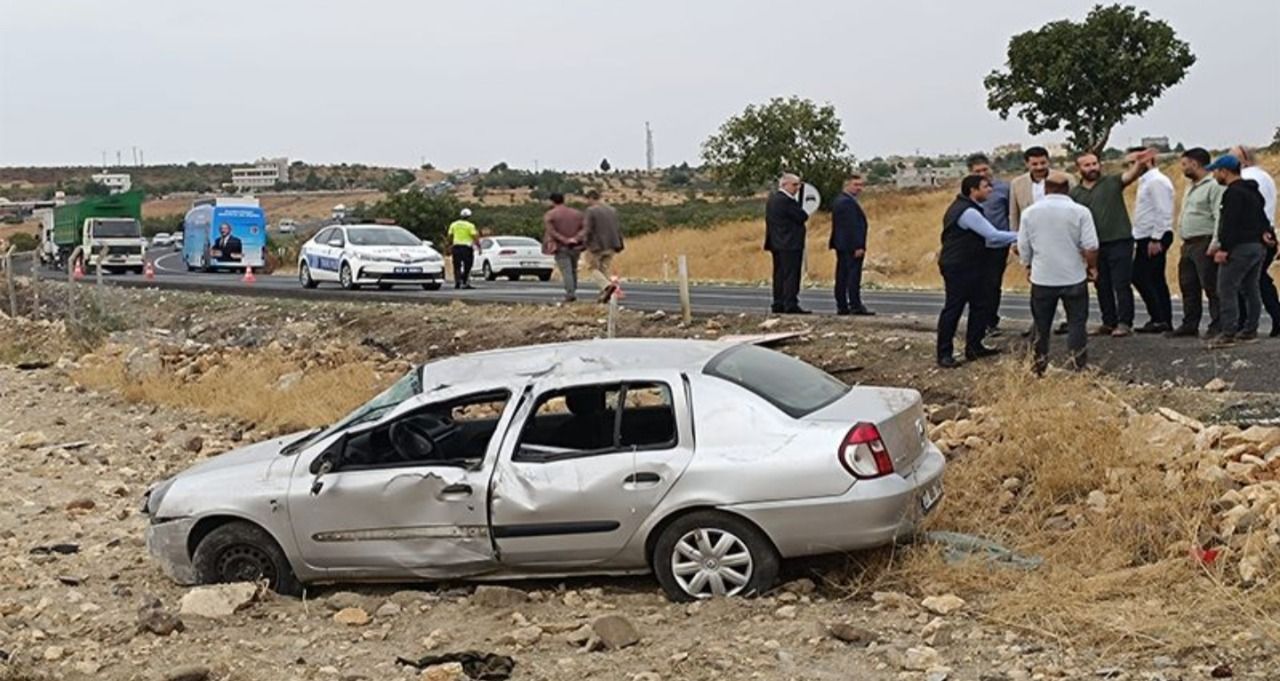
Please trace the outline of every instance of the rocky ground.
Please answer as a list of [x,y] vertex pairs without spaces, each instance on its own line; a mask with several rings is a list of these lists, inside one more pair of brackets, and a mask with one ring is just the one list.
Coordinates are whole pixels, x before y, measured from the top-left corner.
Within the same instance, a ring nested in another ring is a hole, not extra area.
[[[0,679],[467,679],[452,665],[421,672],[395,660],[474,650],[513,657],[515,679],[592,679],[638,681],[669,679],[877,679],[941,680],[1278,678],[1280,649],[1246,610],[1236,628],[1200,630],[1196,644],[1098,643],[1005,621],[992,613],[986,593],[960,594],[931,580],[879,590],[851,585],[843,559],[789,565],[786,584],[766,597],[686,605],[669,603],[648,578],[515,583],[495,587],[451,584],[319,588],[302,600],[277,597],[244,584],[195,590],[174,586],[145,553],[140,499],[149,484],[194,462],[270,433],[267,425],[127,400],[117,391],[96,392],[77,383],[86,350],[130,361],[137,374],[172,371],[196,377],[225,353],[265,350],[274,343],[308,371],[325,368],[335,356],[369,363],[370,371],[398,371],[402,362],[514,343],[600,335],[603,323],[595,308],[446,307],[243,302],[149,292],[120,292],[104,303],[97,334],[0,319],[0,454],[0,485],[8,502],[0,507]],[[1204,545],[1223,554],[1231,583],[1265,581],[1275,563],[1260,563],[1241,573],[1245,548],[1265,546],[1278,529],[1276,432],[1205,425],[1260,401],[1256,396],[1174,387],[1113,385],[1133,413],[1131,425],[1171,450],[1167,469],[1223,486]],[[923,389],[935,413],[935,435],[958,461],[996,439],[970,372],[937,372],[923,359],[928,333],[891,319],[851,327],[833,320],[768,323],[749,317],[709,318],[685,329],[662,315],[626,315],[621,328],[629,335],[704,336],[797,329],[804,335],[787,349],[852,381],[909,385]],[[1065,527],[1116,501],[1109,488],[1064,505]],[[1006,481],[990,503],[1011,504],[1023,489]]]

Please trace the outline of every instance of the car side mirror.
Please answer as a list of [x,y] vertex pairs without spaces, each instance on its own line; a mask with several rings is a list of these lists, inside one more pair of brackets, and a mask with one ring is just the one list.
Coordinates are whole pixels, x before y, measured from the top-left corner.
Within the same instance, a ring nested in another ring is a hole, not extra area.
[[328,246],[338,248],[344,247],[344,242],[340,240],[331,240],[328,242]]

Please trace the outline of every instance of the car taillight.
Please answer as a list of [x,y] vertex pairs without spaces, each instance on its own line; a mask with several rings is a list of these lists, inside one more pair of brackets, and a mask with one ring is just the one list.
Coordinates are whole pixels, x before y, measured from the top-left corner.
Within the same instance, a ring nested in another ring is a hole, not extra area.
[[848,433],[838,451],[838,458],[845,469],[857,478],[875,478],[894,473],[893,462],[876,426],[872,424],[863,422],[855,425]]
[[499,255],[515,255],[517,252],[513,249],[504,249],[499,251]]

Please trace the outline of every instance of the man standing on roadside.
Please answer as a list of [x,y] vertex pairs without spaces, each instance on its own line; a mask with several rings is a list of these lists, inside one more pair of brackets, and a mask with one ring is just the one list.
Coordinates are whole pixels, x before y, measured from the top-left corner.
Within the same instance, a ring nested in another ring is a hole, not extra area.
[[1131,149],[1139,174],[1133,224],[1135,251],[1133,265],[1133,285],[1141,296],[1150,318],[1148,323],[1134,330],[1140,333],[1166,333],[1172,330],[1172,303],[1165,273],[1167,254],[1173,239],[1172,227],[1174,203],[1174,190],[1172,182],[1156,166],[1156,151],[1144,148]]
[[836,255],[835,287],[834,292],[838,315],[875,315],[862,302],[860,291],[863,267],[866,251],[868,226],[867,219],[858,198],[865,185],[863,175],[853,174],[846,180],[843,192],[834,199],[832,206],[832,230],[829,245]]
[[[1255,340],[1261,311],[1261,297],[1259,284],[1260,270],[1268,248],[1274,248],[1276,243],[1274,228],[1267,220],[1264,200],[1256,182],[1241,178],[1242,165],[1236,157],[1224,154],[1208,166],[1218,183],[1226,187],[1222,196],[1217,239],[1211,250],[1218,265],[1218,288],[1222,319],[1222,334],[1209,344],[1213,348],[1230,347],[1238,341]],[[1245,301],[1242,314],[1239,300],[1242,293]]]
[[802,181],[796,174],[786,173],[779,179],[778,190],[769,197],[766,208],[766,232],[764,248],[771,253],[773,264],[773,296],[771,312],[785,314],[808,314],[807,310],[800,308],[798,300],[805,243],[808,214],[801,204]]
[[1052,322],[1060,300],[1066,312],[1070,366],[1079,371],[1087,364],[1088,279],[1095,278],[1099,245],[1091,212],[1069,199],[1069,176],[1055,170],[1045,180],[1046,199],[1028,209],[1024,214],[1018,236],[1018,252],[1021,263],[1028,268],[1032,288],[1031,305],[1034,323],[1034,371],[1041,375],[1047,368]]
[[[982,176],[990,182],[992,189],[989,197],[982,205],[984,216],[999,231],[1010,232],[1010,184],[994,175],[989,158],[983,154],[974,154],[967,159],[968,170],[970,174]],[[1009,247],[988,249],[988,281],[986,287],[991,298],[986,305],[990,313],[990,318],[987,323],[987,334],[991,336],[999,334],[999,309],[1001,301],[1003,281],[1008,261]]]
[[1033,146],[1024,151],[1024,161],[1028,172],[1015,178],[1010,186],[1009,212],[1008,223],[1012,231],[1018,231],[1020,224],[1021,214],[1033,204],[1044,198],[1044,182],[1050,171],[1050,158],[1047,150],[1040,146]]
[[543,252],[553,256],[561,275],[565,292],[564,302],[572,302],[576,301],[577,277],[577,269],[585,238],[584,220],[581,212],[564,204],[565,198],[563,194],[558,192],[550,195],[551,207],[544,215]]
[[[1242,168],[1241,178],[1256,182],[1264,201],[1264,212],[1270,225],[1275,225],[1277,193],[1277,188],[1274,180],[1270,174],[1256,164],[1256,153],[1249,147],[1241,145],[1232,148],[1230,153],[1240,160]],[[1280,336],[1280,296],[1269,270],[1276,257],[1277,251],[1276,246],[1269,246],[1263,262],[1259,279],[1262,304],[1272,322],[1270,337]]]
[[593,277],[602,284],[598,300],[602,303],[607,302],[617,288],[611,277],[613,273],[613,260],[624,248],[623,236],[617,211],[610,205],[602,201],[598,191],[593,189],[587,193],[589,206],[585,212],[584,223],[586,233],[585,242],[589,258],[588,264]]
[[1090,210],[1093,218],[1099,243],[1098,274],[1095,282],[1103,323],[1094,332],[1098,335],[1110,335],[1114,338],[1131,336],[1134,318],[1134,299],[1132,287],[1132,273],[1134,257],[1134,235],[1123,194],[1126,187],[1137,179],[1140,166],[1132,162],[1122,175],[1103,175],[1098,155],[1088,152],[1077,156],[1076,163],[1082,181],[1070,191],[1070,197]]
[[1207,300],[1210,320],[1205,336],[1208,340],[1221,332],[1219,299],[1217,293],[1218,266],[1209,252],[1216,232],[1223,188],[1206,169],[1210,164],[1210,155],[1205,149],[1197,147],[1186,151],[1180,161],[1183,173],[1190,184],[1183,198],[1178,228],[1182,241],[1177,270],[1183,310],[1182,323],[1168,335],[1175,337],[1197,337],[1203,313],[1202,293]]
[[1017,240],[1015,234],[998,230],[987,221],[982,212],[982,203],[988,199],[992,190],[989,181],[978,175],[969,175],[962,180],[960,192],[944,215],[939,264],[945,287],[945,302],[938,321],[936,348],[937,365],[942,368],[954,368],[960,365],[954,357],[954,337],[964,310],[968,308],[965,357],[971,361],[998,354],[999,350],[983,345],[989,313],[986,307],[990,299],[986,288],[987,278],[988,249],[1007,247]]
[[478,235],[478,231],[475,225],[469,220],[473,212],[468,208],[463,208],[460,213],[460,218],[451,223],[447,231],[447,239],[449,243],[455,282],[455,289],[470,289],[474,288],[470,283],[470,275],[474,262],[474,250]]

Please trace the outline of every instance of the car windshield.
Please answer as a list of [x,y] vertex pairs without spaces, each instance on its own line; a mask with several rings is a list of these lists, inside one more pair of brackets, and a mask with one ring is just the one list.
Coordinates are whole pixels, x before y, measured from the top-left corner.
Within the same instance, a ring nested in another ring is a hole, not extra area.
[[813,412],[835,401],[848,392],[849,386],[818,368],[790,356],[750,344],[743,344],[722,352],[710,361],[704,370],[705,374],[732,382],[758,395],[793,417],[798,418]]
[[500,238],[496,240],[499,246],[506,247],[540,247],[540,243],[535,239],[523,237],[510,237],[508,238]]
[[137,221],[130,219],[123,219],[119,220],[100,220],[95,222],[92,231],[94,238],[128,238],[141,236],[141,230]]
[[407,400],[421,393],[422,389],[421,376],[421,368],[415,368],[381,393],[331,426],[294,442],[282,449],[281,454],[292,454],[312,442],[324,439],[333,434],[360,424],[374,421]]
[[421,246],[421,240],[406,230],[396,227],[373,227],[369,228],[348,228],[347,233],[349,241],[352,245],[363,246]]

